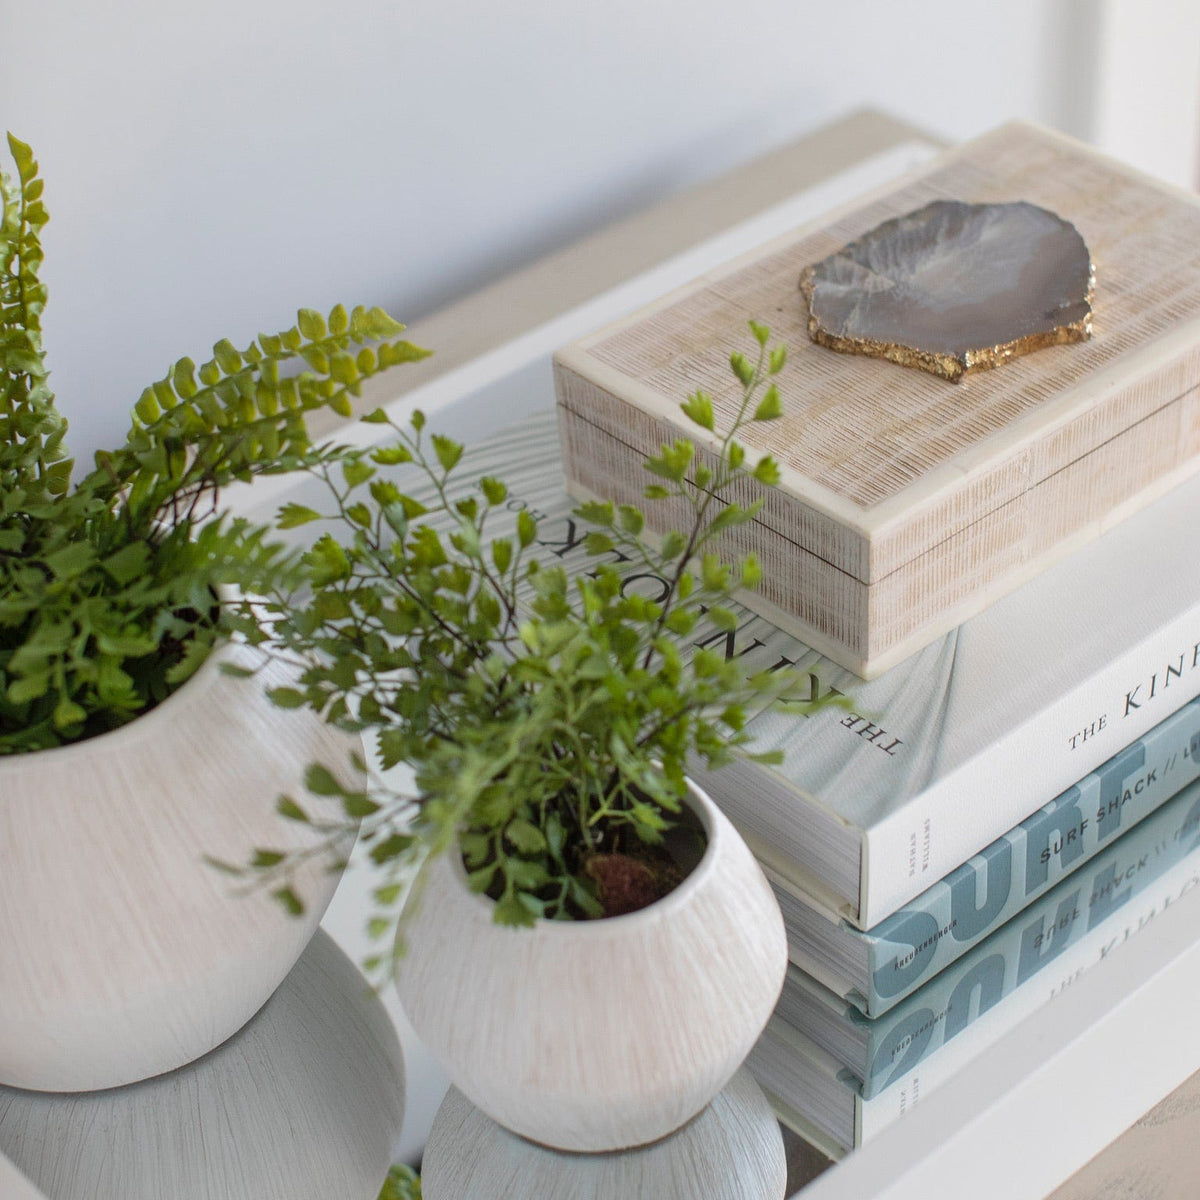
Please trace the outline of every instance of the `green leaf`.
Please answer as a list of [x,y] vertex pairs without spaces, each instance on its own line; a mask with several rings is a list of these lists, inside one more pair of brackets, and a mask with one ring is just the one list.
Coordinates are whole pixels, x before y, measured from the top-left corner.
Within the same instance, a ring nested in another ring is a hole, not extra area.
[[306,907],[290,886],[284,886],[271,892],[272,897],[282,905],[289,915],[296,917],[303,915]]
[[680,531],[669,531],[662,539],[660,546],[660,553],[663,561],[670,562],[678,558],[685,551],[688,541]]
[[728,586],[728,571],[715,554],[706,554],[702,556],[701,569],[701,579],[705,588],[711,591],[725,591]]
[[267,691],[268,698],[278,707],[284,709],[297,709],[303,707],[306,703],[306,695],[297,689],[289,687],[276,687]]
[[680,407],[686,416],[706,430],[712,431],[714,427],[714,414],[711,396],[698,390],[690,396]]
[[443,435],[434,434],[431,439],[435,454],[439,463],[446,472],[451,471],[457,464],[461,458],[464,449],[463,445]]
[[406,327],[380,307],[374,306],[367,310],[363,317],[363,327],[365,335],[376,340],[394,336],[404,331]]
[[67,697],[62,697],[55,707],[53,714],[53,723],[56,729],[65,731],[82,724],[86,719],[88,714],[84,708]]
[[161,414],[161,409],[152,388],[146,387],[134,407],[135,414],[145,425],[149,425],[156,421]]
[[752,554],[748,554],[741,564],[741,586],[748,589],[753,589],[761,582],[762,572],[761,566],[756,556]]
[[7,139],[9,150],[18,168],[18,175],[21,182],[27,185],[37,174],[37,165],[31,147],[8,132]]
[[760,346],[765,347],[770,337],[770,331],[768,327],[752,319],[748,323],[750,329],[755,339]]
[[285,857],[284,853],[278,851],[256,850],[252,858],[251,867],[265,869],[275,866],[284,861]]
[[343,790],[329,770],[323,764],[309,764],[305,772],[304,780],[306,789],[312,794],[320,796],[328,796],[341,795]]
[[778,463],[772,456],[766,455],[756,464],[752,472],[753,478],[764,485],[770,487],[777,487],[781,480],[781,471]]
[[413,457],[411,451],[401,443],[389,446],[380,447],[372,451],[370,455],[371,460],[380,465],[391,466],[411,462]]
[[706,618],[718,629],[725,632],[735,632],[738,624],[736,615],[729,609],[719,606],[711,606],[706,613]]
[[310,823],[310,818],[304,809],[288,796],[281,796],[277,802],[276,809],[279,815],[287,819],[303,823]]
[[504,502],[508,494],[507,486],[501,481],[492,477],[485,477],[480,480],[480,489],[488,503],[494,507]]
[[383,408],[380,407],[364,415],[360,418],[361,422],[373,424],[385,424],[389,423],[389,417]]
[[346,333],[350,327],[350,321],[345,307],[339,303],[331,310],[328,320],[329,331],[332,335],[339,336]]
[[505,836],[518,852],[525,855],[532,855],[542,853],[547,847],[546,839],[541,830],[527,820],[517,818],[509,822],[505,829]]
[[179,360],[175,365],[172,372],[171,382],[176,394],[183,399],[190,399],[196,395],[198,388],[195,378],[195,363],[189,358],[185,357]]
[[495,923],[503,926],[518,927],[530,927],[536,923],[536,917],[529,909],[524,906],[516,896],[509,895],[503,898],[496,903],[493,914]]
[[411,835],[393,834],[387,838],[374,844],[370,850],[370,857],[377,866],[393,860],[408,851],[414,843],[414,839]]
[[738,351],[734,351],[730,357],[730,366],[734,374],[742,385],[748,387],[754,379],[754,368],[745,355]]
[[775,348],[770,352],[769,359],[769,370],[770,374],[777,374],[782,370],[786,363],[787,359],[787,352],[786,347],[781,345]]
[[618,509],[620,525],[623,530],[635,537],[641,534],[645,523],[644,515],[639,509],[631,505],[623,504]]
[[41,697],[49,690],[49,672],[41,672],[14,679],[9,684],[5,692],[6,699],[13,704],[22,704]]
[[581,519],[604,528],[611,527],[614,523],[614,517],[615,511],[612,503],[605,501],[587,501],[579,505],[575,511],[575,515]]
[[75,542],[45,556],[43,561],[52,573],[60,579],[72,578],[82,573],[95,561],[95,552],[91,546],[84,542]]
[[778,419],[784,415],[778,388],[773,382],[767,389],[758,403],[753,416],[754,421],[766,421]]
[[297,503],[288,503],[281,507],[278,513],[276,522],[279,529],[289,529],[303,525],[315,520],[321,519],[321,514],[313,509]]
[[380,806],[363,793],[345,793],[342,799],[342,806],[346,816],[355,820],[365,819],[379,810]]
[[518,514],[517,523],[518,542],[521,549],[525,549],[535,540],[537,533],[537,522],[527,511],[523,510]]
[[303,308],[298,311],[297,324],[302,335],[310,341],[319,341],[325,338],[328,332],[324,317],[316,310],[309,308]]
[[[330,376],[339,383],[348,386],[356,384],[360,378],[358,367],[354,357],[347,353],[337,352],[330,357]],[[344,413],[340,415],[349,415],[349,413]]]
[[101,561],[101,566],[116,582],[125,586],[144,573],[150,555],[150,548],[145,542],[131,542]]

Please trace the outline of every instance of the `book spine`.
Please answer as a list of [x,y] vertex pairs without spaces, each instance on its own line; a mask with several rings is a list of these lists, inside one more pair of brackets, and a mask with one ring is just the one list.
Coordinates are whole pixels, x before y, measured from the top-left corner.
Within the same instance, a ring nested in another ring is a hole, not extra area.
[[[1045,968],[1032,987],[1021,987],[971,1021],[950,1045],[944,1045],[935,1053],[925,1053],[917,1063],[894,1077],[891,1085],[867,1095],[860,1089],[856,1107],[856,1144],[863,1144],[896,1120],[1030,1014],[1076,983],[1091,967],[1109,957],[1172,904],[1200,884],[1200,840],[1194,823],[1186,839],[1189,853],[1171,869],[1161,875],[1130,904],[1118,879],[1106,902],[1118,905],[1095,927],[1095,937],[1090,934],[1072,944],[1064,937],[1059,943],[1065,948],[1055,951],[1053,929],[1043,929],[1042,948],[1029,952],[1045,954]],[[987,994],[984,985],[976,984],[980,999]],[[848,1073],[840,1077],[852,1087]]]
[[1028,908],[882,1018],[870,1020],[851,1007],[838,1014],[826,1007],[829,1018],[848,1022],[866,1036],[864,1062],[845,1064],[861,1071],[861,1093],[869,1099],[895,1084],[926,1058],[942,1052],[990,1012],[992,1033],[1045,1003],[1079,973],[1109,953],[1125,928],[1138,928],[1196,881],[1200,862],[1200,783],[1194,783],[1094,858],[1088,868],[1064,879]]
[[1200,695],[1200,599],[1191,606],[1053,702],[955,770],[939,777],[920,797],[865,832],[857,927],[872,928],[1030,814],[1029,796],[1061,793],[1079,778],[1081,768],[1090,771],[1124,745],[1143,737],[1156,723]]
[[881,1016],[1110,844],[1112,838],[1154,812],[1172,796],[1200,776],[1200,698],[1163,721],[883,922],[866,932],[847,926],[841,936],[863,940],[869,972],[868,994],[846,996],[869,1017]]

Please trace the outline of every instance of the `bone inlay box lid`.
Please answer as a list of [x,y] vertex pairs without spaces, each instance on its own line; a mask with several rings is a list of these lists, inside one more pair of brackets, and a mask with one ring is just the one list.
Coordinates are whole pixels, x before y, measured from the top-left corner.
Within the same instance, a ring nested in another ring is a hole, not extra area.
[[[555,368],[564,465],[572,493],[638,503],[648,478],[641,463],[663,443],[685,435],[711,453],[732,420],[741,392],[727,365],[731,350],[755,350],[746,322],[756,318],[789,347],[788,363],[779,378],[784,419],[743,430],[750,458],[769,451],[782,465],[783,485],[767,494],[759,519],[728,536],[729,553],[756,551],[764,565],[764,584],[744,602],[852,670],[869,678],[939,636],[1194,472],[1200,456],[1200,201],[1048,130],[1012,123],[947,153],[897,183],[744,256],[558,353]],[[1095,271],[1091,340],[1049,347],[952,382],[877,358],[837,352],[811,341],[800,276],[808,268],[879,225],[938,200],[1037,204],[1075,226],[1087,244]],[[713,394],[717,433],[701,431],[678,406],[697,387]],[[680,524],[684,514],[666,502],[645,502],[648,522],[660,531]]]

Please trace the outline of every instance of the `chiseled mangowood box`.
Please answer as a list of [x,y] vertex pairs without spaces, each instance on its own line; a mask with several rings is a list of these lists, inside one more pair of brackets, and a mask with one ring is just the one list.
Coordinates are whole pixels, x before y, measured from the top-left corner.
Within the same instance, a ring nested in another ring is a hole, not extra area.
[[[744,603],[867,679],[926,645],[1200,468],[1200,199],[1123,167],[1066,137],[1013,123],[949,152],[897,183],[809,227],[790,233],[557,353],[555,361],[559,422],[568,487],[575,495],[642,503],[658,532],[680,525],[685,515],[668,502],[642,502],[645,456],[682,435],[710,455],[736,410],[741,389],[727,367],[731,350],[754,350],[746,321],[756,318],[789,347],[788,363],[779,378],[784,419],[747,427],[742,438],[752,456],[770,451],[783,465],[783,486],[768,492],[757,520],[727,535],[728,553],[756,552],[764,566],[763,583]],[[1096,273],[1092,340],[1045,349],[955,383],[875,358],[838,353],[809,341],[800,272],[887,219],[937,199],[1034,202],[1073,222],[1088,244]],[[715,436],[692,425],[678,406],[697,387],[711,392],[718,419]]]

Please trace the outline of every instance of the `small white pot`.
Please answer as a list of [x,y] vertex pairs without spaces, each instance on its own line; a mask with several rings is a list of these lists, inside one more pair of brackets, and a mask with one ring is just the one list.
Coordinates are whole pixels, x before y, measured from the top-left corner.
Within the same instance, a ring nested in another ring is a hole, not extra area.
[[499,1124],[536,1142],[563,1150],[593,1152],[634,1147],[665,1137],[697,1114],[728,1082],[761,1032],[779,996],[787,965],[786,936],[777,903],[756,861],[724,815],[693,784],[690,802],[709,840],[701,862],[673,892],[645,910],[592,922],[539,922],[532,930],[496,926],[491,900],[469,891],[460,855],[448,854],[431,864],[426,885],[404,931],[408,952],[398,965],[396,981],[402,1003],[419,1036],[443,1064],[462,1093]]
[[296,874],[296,889],[308,904],[303,918],[292,918],[262,889],[250,890],[204,863],[204,855],[243,864],[256,846],[290,850],[311,840],[311,830],[277,816],[276,800],[284,791],[302,799],[304,767],[315,760],[337,769],[346,762],[351,740],[306,711],[282,711],[267,699],[264,688],[290,681],[288,670],[274,663],[250,680],[231,677],[218,670],[220,662],[256,663],[251,651],[227,643],[217,648],[192,679],[156,707],[117,730],[65,747],[0,758],[0,1084],[46,1091],[85,1091],[127,1084],[188,1064],[230,1037],[263,1005],[297,960],[315,929],[338,881],[316,860]]

